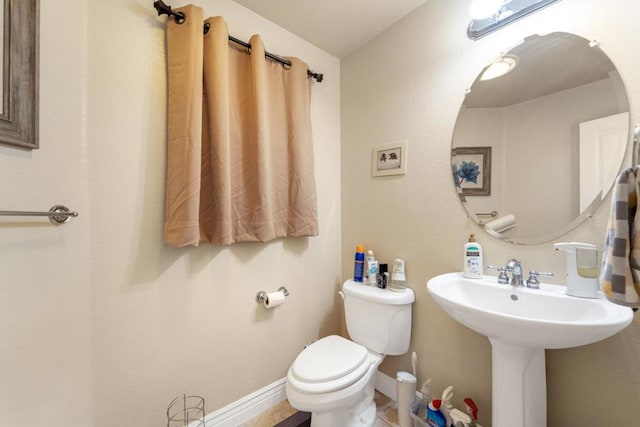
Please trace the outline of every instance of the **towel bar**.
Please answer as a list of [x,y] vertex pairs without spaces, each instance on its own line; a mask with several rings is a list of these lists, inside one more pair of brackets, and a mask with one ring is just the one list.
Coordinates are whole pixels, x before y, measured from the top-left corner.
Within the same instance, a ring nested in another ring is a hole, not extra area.
[[77,217],[79,212],[71,211],[66,207],[62,205],[54,205],[47,212],[27,211],[0,211],[0,216],[47,216],[52,224],[57,225],[62,224],[66,222],[72,217]]

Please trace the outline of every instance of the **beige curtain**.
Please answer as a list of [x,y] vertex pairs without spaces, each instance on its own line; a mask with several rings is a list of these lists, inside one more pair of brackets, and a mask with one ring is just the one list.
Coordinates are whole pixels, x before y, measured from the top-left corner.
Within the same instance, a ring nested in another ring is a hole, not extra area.
[[[318,234],[310,112],[310,81],[307,77],[307,65],[296,58],[287,58],[293,65],[287,68],[264,57],[265,49],[259,36],[255,35],[250,39],[251,51],[228,41],[228,26],[221,16],[203,20],[202,8],[187,6],[179,9],[188,17],[183,24],[167,21],[168,76],[168,144],[165,223],[164,238],[167,243],[179,247],[198,244],[202,241],[225,245],[241,242],[262,242],[289,236],[314,236]],[[203,35],[204,23],[211,25],[208,33]]]

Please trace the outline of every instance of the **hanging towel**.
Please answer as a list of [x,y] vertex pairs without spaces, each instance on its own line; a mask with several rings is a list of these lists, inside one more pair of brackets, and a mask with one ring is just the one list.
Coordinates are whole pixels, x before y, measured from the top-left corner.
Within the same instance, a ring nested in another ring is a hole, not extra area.
[[601,289],[609,300],[614,303],[634,308],[640,307],[640,238],[639,232],[640,218],[637,208],[639,190],[638,169],[630,168],[622,172],[616,180],[613,192],[609,223],[605,240],[600,278]]
[[[318,234],[310,105],[310,80],[307,76],[307,64],[296,58],[287,58],[292,64],[289,68],[267,59],[261,38],[255,34],[250,40],[251,51],[230,42],[227,24],[221,16],[204,20],[202,8],[190,5],[177,10],[185,12],[187,18],[184,24],[177,24],[170,19],[167,24],[168,79],[169,87],[167,185],[164,240],[174,246],[198,245],[202,241],[223,245],[245,242],[264,242],[283,237],[314,236]],[[202,30],[205,23],[211,28],[203,37]]]

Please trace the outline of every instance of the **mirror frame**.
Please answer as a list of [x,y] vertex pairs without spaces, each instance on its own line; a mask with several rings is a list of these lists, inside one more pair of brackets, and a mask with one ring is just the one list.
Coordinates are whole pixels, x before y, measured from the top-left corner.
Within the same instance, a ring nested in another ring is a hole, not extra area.
[[0,144],[21,148],[34,149],[39,148],[38,133],[38,65],[39,37],[38,33],[39,23],[39,0],[2,0],[4,5],[3,66],[3,86],[2,113],[0,113]]

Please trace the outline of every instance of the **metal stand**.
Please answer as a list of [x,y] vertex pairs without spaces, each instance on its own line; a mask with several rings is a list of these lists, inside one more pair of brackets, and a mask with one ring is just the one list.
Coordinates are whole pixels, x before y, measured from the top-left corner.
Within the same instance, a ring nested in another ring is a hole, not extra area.
[[205,402],[203,397],[197,396],[188,396],[184,394],[175,398],[169,405],[167,409],[167,427],[205,427]]

